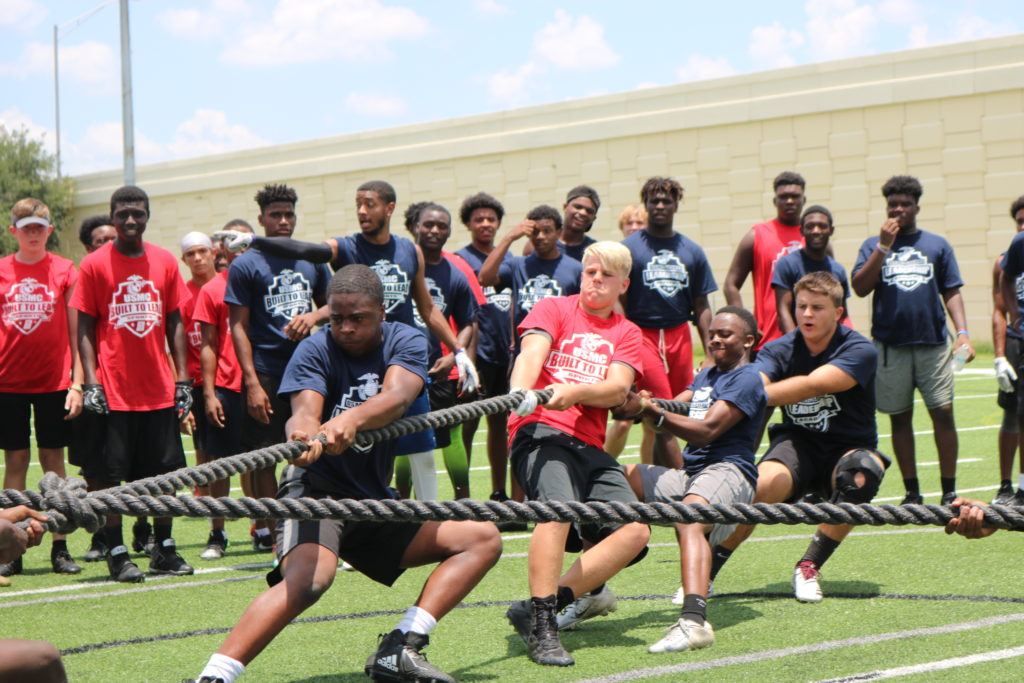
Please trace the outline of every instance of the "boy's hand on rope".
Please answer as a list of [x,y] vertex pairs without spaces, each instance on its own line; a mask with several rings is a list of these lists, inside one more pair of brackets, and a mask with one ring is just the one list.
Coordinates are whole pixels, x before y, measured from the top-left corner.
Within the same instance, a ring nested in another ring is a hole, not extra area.
[[323,444],[319,439],[313,438],[304,430],[296,429],[291,432],[288,437],[290,441],[300,441],[306,444],[310,449],[292,460],[292,464],[301,467],[307,467],[311,465],[319,459],[323,452]]

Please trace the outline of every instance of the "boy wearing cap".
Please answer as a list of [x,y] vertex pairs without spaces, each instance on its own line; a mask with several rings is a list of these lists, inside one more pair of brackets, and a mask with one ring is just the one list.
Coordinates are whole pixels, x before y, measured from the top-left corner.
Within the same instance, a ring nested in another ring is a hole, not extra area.
[[567,193],[566,202],[563,207],[564,217],[558,247],[562,253],[578,261],[582,261],[584,251],[590,245],[597,241],[587,235],[596,219],[600,204],[600,199],[595,189],[585,185],[581,185],[572,189]]
[[213,279],[216,274],[214,264],[214,254],[210,238],[202,232],[194,231],[185,235],[181,240],[181,259],[191,272],[191,278],[185,283],[190,296],[181,306],[182,321],[185,327],[188,374],[193,381],[193,403],[189,423],[192,428],[193,439],[197,463],[206,462],[205,447],[207,427],[203,397],[203,375],[201,370],[200,355],[202,343],[202,333],[199,321],[195,319],[194,315],[200,292],[203,286]]
[[[70,437],[70,420],[81,412],[82,403],[81,386],[71,386],[72,346],[70,342],[68,304],[78,277],[73,262],[46,251],[46,243],[53,230],[48,207],[38,199],[25,198],[12,207],[9,231],[18,241],[18,251],[0,260],[0,377],[0,446],[5,454],[4,488],[24,490],[30,457],[29,414],[34,409],[36,440],[42,469],[64,478],[64,449]],[[50,562],[55,573],[78,574],[81,570],[68,553],[65,536],[54,533]],[[0,565],[0,580],[23,571],[21,557]]]

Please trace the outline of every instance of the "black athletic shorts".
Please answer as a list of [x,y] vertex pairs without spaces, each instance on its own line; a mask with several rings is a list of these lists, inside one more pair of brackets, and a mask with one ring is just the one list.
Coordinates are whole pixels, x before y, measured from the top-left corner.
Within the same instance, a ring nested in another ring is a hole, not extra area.
[[244,451],[250,451],[286,442],[285,425],[291,414],[290,401],[278,397],[278,390],[281,378],[268,375],[261,373],[257,373],[260,384],[268,396],[273,412],[270,416],[269,424],[260,423],[248,413],[244,386],[242,391],[243,403],[243,411],[241,444]]
[[0,393],[0,415],[4,415],[0,422],[0,450],[24,450],[30,448],[30,412],[34,412],[35,439],[37,447],[53,449],[64,448],[70,441],[71,430],[70,421],[63,419],[67,414],[64,408],[67,395],[67,390],[63,391],[40,393]]
[[220,401],[224,415],[224,427],[220,428],[206,421],[205,414],[203,419],[207,426],[204,447],[207,458],[211,460],[231,456],[243,452],[241,444],[243,415],[245,411],[241,393],[220,387],[215,387],[216,398]]
[[68,452],[68,459],[70,464],[81,468],[81,476],[88,478],[98,478],[98,471],[102,466],[104,455],[107,431],[107,415],[101,415],[83,409],[79,416],[71,421],[71,437]]
[[1019,392],[1022,381],[1021,352],[1021,340],[1015,337],[1006,336],[1005,345],[1005,358],[1018,375],[1018,380],[1011,392],[997,391],[997,405],[1005,411],[1018,415],[1024,414],[1024,403],[1018,400]]
[[104,454],[95,468],[90,465],[91,476],[106,482],[132,481],[173,471],[186,465],[175,407],[147,411],[111,411],[107,417],[106,446]]
[[480,381],[480,398],[500,396],[509,393],[509,369],[510,365],[493,363],[478,358],[475,363]]
[[[276,550],[279,562],[298,545],[312,543],[325,547],[372,580],[390,587],[405,570],[401,566],[401,559],[422,525],[410,522],[382,522],[339,520],[279,520],[276,529]],[[290,465],[283,470],[277,499],[307,497],[320,499],[329,498],[339,499],[352,497],[334,489],[330,482],[301,467]],[[279,566],[267,574],[267,583],[272,586],[283,579]]]
[[191,411],[195,419],[195,426],[193,432],[193,443],[196,450],[201,450],[205,451],[208,429],[208,424],[205,414],[205,403],[202,386],[193,386],[192,390],[193,402]]

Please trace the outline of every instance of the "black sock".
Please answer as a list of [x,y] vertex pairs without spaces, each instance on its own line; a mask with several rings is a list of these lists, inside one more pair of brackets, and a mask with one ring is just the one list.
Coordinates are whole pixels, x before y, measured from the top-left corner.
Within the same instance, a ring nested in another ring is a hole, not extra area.
[[710,579],[714,580],[718,573],[734,551],[721,545],[717,545],[712,550],[712,554],[710,575]]
[[111,550],[116,547],[124,545],[122,525],[118,524],[119,525],[105,527],[104,532],[106,545]]
[[166,540],[171,538],[172,523],[168,522],[169,523],[156,523],[153,529],[155,544],[160,545]]
[[956,476],[952,477],[940,477],[941,487],[943,495],[944,494],[952,492],[955,492],[956,486]]
[[913,477],[911,478],[904,478],[903,481],[905,489],[908,494],[915,494],[919,495],[919,482],[917,477]]
[[682,618],[703,625],[706,620],[706,598],[696,594],[685,594],[684,601],[681,614]]
[[804,555],[801,561],[811,561],[819,570],[839,546],[841,542],[832,539],[819,532],[816,532],[811,543]]
[[1004,479],[1000,481],[1000,488],[1012,488],[1012,484],[1011,480],[1007,479]]
[[556,610],[560,612],[563,609],[575,601],[576,597],[572,589],[567,586],[559,586],[557,591],[556,604]]
[[592,589],[590,592],[591,595],[597,594],[604,590],[606,586],[604,583]]
[[55,557],[57,553],[62,552],[67,552],[68,549],[66,540],[55,540],[52,542],[51,553],[51,557]]

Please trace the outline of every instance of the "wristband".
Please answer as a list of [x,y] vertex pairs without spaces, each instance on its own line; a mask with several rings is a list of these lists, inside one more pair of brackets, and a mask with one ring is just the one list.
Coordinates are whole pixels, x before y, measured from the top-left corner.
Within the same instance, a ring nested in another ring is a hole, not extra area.
[[961,335],[970,338],[970,336],[967,330],[965,329],[961,329],[957,330],[958,337],[959,336]]
[[882,244],[880,241],[876,246],[876,249],[880,252],[884,254],[890,254],[891,248]]
[[76,392],[83,393],[83,388],[81,384],[77,383],[75,384],[70,385],[69,390],[78,391]]

